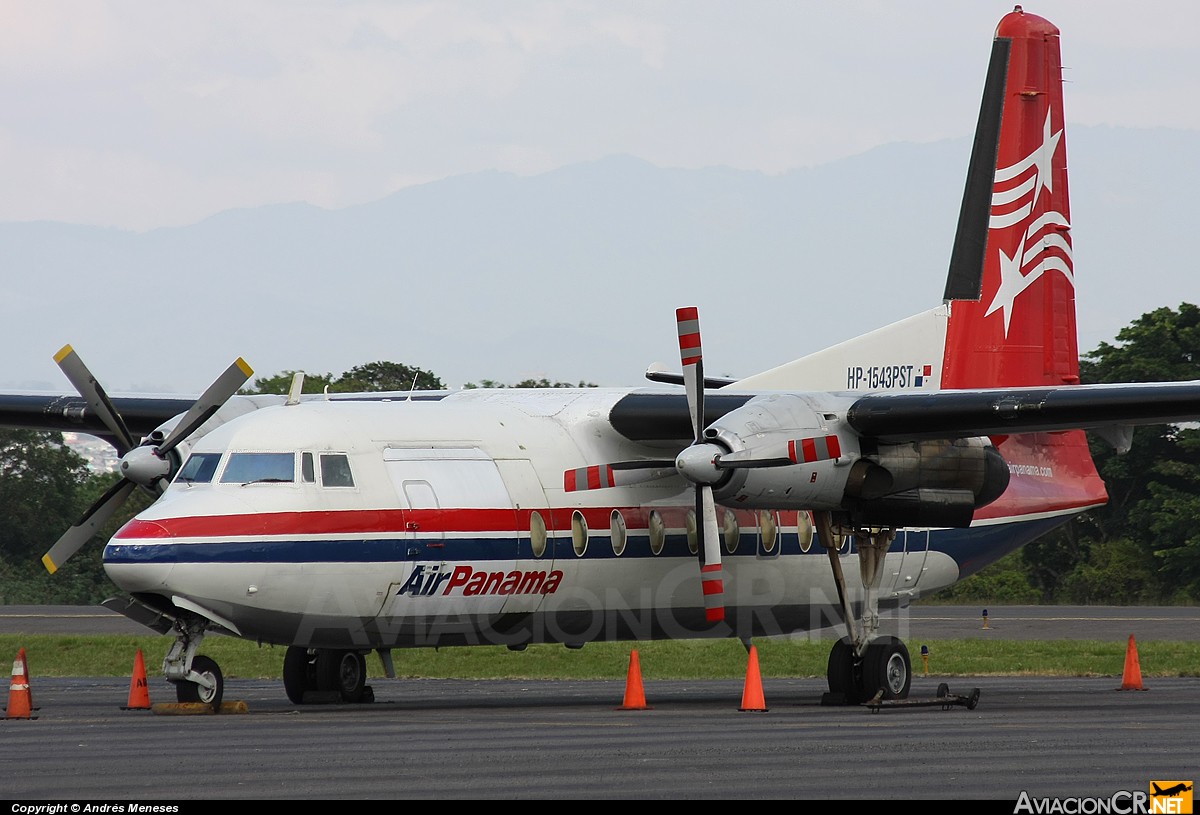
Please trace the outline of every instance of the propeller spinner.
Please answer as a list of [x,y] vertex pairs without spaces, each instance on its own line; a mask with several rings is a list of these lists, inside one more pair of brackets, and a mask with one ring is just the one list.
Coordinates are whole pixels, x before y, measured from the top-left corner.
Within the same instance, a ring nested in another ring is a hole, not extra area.
[[196,400],[183,417],[161,441],[148,440],[139,445],[135,443],[124,422],[103,388],[71,346],[67,345],[54,356],[57,364],[113,436],[115,446],[122,457],[120,464],[121,480],[115,484],[88,509],[77,523],[68,529],[42,558],[43,565],[51,574],[91,540],[119,509],[138,486],[160,495],[164,491],[172,473],[172,466],[168,454],[210,418],[252,376],[253,370],[240,357]]

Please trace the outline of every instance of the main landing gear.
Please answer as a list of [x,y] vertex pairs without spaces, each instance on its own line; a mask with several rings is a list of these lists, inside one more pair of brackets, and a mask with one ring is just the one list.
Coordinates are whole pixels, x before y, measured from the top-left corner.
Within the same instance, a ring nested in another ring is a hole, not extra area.
[[283,673],[284,686],[289,700],[296,704],[304,704],[318,701],[356,703],[374,701],[373,691],[366,685],[367,669],[364,653],[354,650],[322,649],[311,649],[301,646],[290,646],[285,655]]
[[[906,699],[909,693],[912,673],[910,656],[904,643],[896,637],[879,635],[878,594],[885,556],[895,536],[894,529],[878,528],[848,530],[835,526],[829,512],[814,513],[820,543],[827,549],[837,588],[842,615],[848,634],[835,643],[830,653],[827,669],[828,691],[823,700],[823,704],[861,704],[873,699]],[[865,594],[861,617],[858,621],[849,599],[838,553],[841,543],[848,534],[853,534],[858,542],[860,573]]]

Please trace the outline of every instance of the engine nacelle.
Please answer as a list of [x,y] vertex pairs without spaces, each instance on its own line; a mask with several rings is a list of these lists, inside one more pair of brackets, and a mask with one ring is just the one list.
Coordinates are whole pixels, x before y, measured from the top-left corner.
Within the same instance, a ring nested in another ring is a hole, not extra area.
[[724,470],[725,475],[713,485],[715,500],[730,506],[839,512],[847,516],[850,525],[890,527],[915,526],[965,527],[970,524],[975,510],[996,500],[1008,486],[1009,467],[987,437],[883,444],[859,437],[843,420],[850,399],[802,394],[774,394],[756,397],[707,427],[704,438],[712,447],[727,449],[729,462],[745,456],[760,462],[785,458],[789,443],[834,437],[836,456],[807,461],[802,458],[782,466],[751,465]]
[[1008,486],[1010,474],[1007,464],[987,437],[968,438],[873,445],[868,442],[862,445],[863,456],[852,465],[843,507],[850,513],[850,524],[857,526],[930,526],[969,527],[975,510],[996,500]]

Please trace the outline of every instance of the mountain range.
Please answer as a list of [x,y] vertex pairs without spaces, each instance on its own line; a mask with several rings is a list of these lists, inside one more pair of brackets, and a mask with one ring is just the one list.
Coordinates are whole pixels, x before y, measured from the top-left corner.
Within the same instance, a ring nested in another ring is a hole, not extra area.
[[[64,344],[72,344],[109,392],[197,393],[240,355],[263,377],[291,370],[338,374],[356,365],[385,359],[431,370],[450,388],[487,379],[510,384],[528,378],[618,386],[642,384],[648,364],[678,365],[673,309],[685,305],[699,306],[708,374],[737,377],[763,370],[938,304],[943,288],[971,144],[965,138],[929,143],[894,143],[833,163],[772,175],[719,167],[688,169],[660,167],[630,156],[613,156],[530,177],[487,171],[409,187],[367,204],[332,211],[299,202],[224,211],[192,225],[139,232],[55,222],[0,222],[0,342],[0,388],[71,390],[51,358]],[[1200,283],[1190,254],[1195,190],[1200,188],[1200,132],[1075,126],[1067,137],[1080,349],[1090,351],[1146,311],[1200,299]]]

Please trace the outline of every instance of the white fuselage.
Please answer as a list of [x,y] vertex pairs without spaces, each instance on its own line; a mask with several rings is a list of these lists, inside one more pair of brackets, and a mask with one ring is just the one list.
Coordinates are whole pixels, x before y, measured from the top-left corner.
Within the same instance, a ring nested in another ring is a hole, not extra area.
[[[576,492],[564,490],[563,472],[604,460],[671,457],[678,451],[636,444],[614,433],[607,418],[610,407],[626,391],[590,390],[467,391],[436,401],[317,401],[261,409],[215,429],[193,446],[192,455],[223,456],[207,481],[175,480],[160,500],[124,527],[105,549],[105,569],[116,584],[135,596],[157,595],[206,616],[246,639],[321,647],[381,647],[548,642],[579,644],[590,640],[769,635],[824,628],[836,622],[838,599],[826,550],[815,541],[808,512],[719,508],[727,617],[724,623],[706,624],[690,515],[696,505],[692,485],[675,475],[635,486]],[[877,591],[881,606],[896,605],[952,584],[960,574],[954,558],[930,548],[929,530],[907,530],[896,536]],[[255,483],[223,481],[234,453],[290,455],[289,478]],[[841,552],[854,601],[863,599],[852,540]],[[327,458],[348,461],[353,485],[340,485],[321,471]]]

